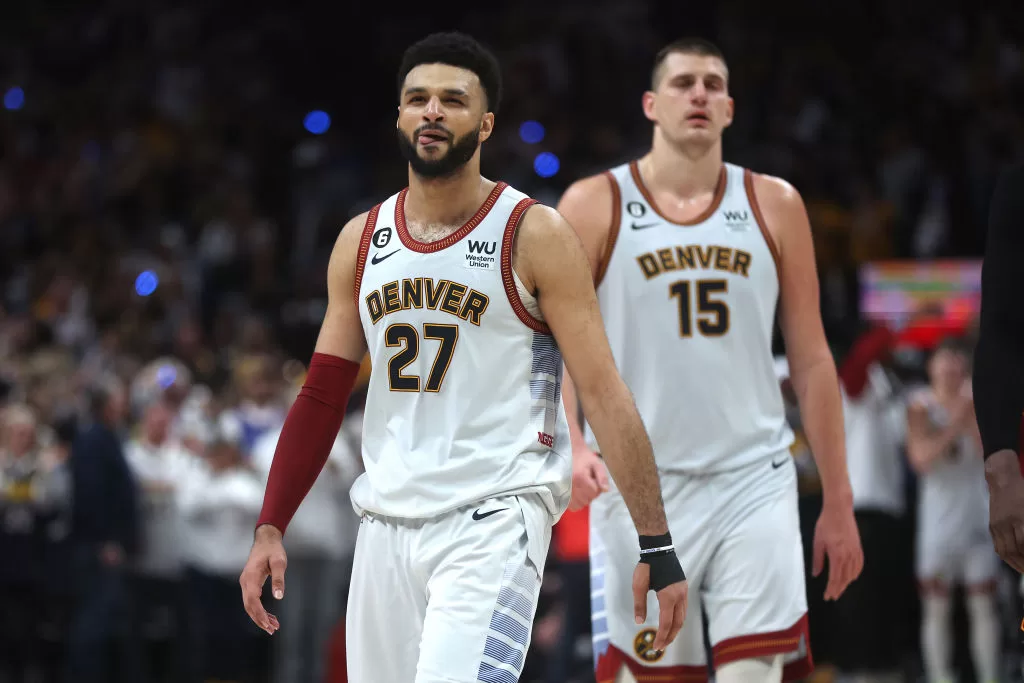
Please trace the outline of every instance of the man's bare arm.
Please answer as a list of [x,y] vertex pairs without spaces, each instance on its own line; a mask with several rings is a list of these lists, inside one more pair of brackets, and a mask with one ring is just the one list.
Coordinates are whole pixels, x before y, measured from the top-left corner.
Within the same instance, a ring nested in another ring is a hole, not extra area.
[[[612,187],[608,177],[603,174],[581,179],[569,186],[559,202],[557,209],[579,236],[592,274],[596,277],[608,244],[609,231],[613,218],[613,206]],[[587,448],[579,418],[578,398],[571,376],[564,377],[562,388],[564,405],[566,410],[574,452]]]
[[931,470],[937,460],[951,448],[960,435],[960,426],[954,425],[940,429],[935,429],[929,419],[926,406],[919,404],[911,404],[907,409],[907,455],[914,470],[919,474],[926,473]]
[[355,281],[359,246],[368,213],[363,213],[349,221],[342,230],[333,248],[328,267],[327,280],[328,304],[315,347],[315,352],[334,356],[358,363],[363,360],[367,348],[355,298]]
[[756,197],[768,226],[777,226],[780,263],[780,323],[786,346],[792,381],[810,446],[821,474],[824,502],[852,506],[852,495],[847,468],[842,403],[835,363],[825,336],[820,310],[819,285],[809,219],[801,196],[789,183],[777,178],[755,175],[753,184]]
[[517,236],[514,261],[517,272],[526,286],[537,293],[540,309],[562,352],[565,364],[574,381],[584,412],[601,446],[603,456],[622,495],[640,536],[658,536],[668,532],[658,474],[650,442],[629,390],[617,371],[602,323],[591,272],[579,238],[568,223],[554,209],[535,205],[524,217]]

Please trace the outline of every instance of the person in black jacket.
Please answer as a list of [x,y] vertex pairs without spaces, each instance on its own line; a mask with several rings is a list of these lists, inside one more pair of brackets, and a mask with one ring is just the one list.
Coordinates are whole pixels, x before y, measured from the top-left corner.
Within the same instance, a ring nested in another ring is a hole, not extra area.
[[[79,590],[79,601],[69,637],[68,666],[71,680],[83,683],[117,680],[108,664],[110,646],[115,643],[124,645],[128,613],[128,563],[138,547],[139,518],[136,486],[123,453],[119,430],[126,416],[127,400],[124,386],[116,381],[109,381],[90,392],[91,421],[85,424],[73,443],[70,460],[73,490],[72,540],[76,580]],[[130,659],[120,655],[118,661]]]
[[1005,562],[1019,572],[1024,572],[1024,479],[1020,462],[1022,433],[1024,429],[1024,163],[1012,167],[1001,177],[992,198],[982,274],[982,295],[977,347],[974,356],[973,392],[978,424],[984,448],[986,477],[990,494],[990,530],[996,551]]

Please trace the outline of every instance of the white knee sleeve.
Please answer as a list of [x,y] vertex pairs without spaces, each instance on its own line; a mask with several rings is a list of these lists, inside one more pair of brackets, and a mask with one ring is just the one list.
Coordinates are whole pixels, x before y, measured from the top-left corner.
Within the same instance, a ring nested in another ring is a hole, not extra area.
[[715,683],[781,683],[784,656],[780,654],[773,656],[738,660],[721,666],[715,673]]

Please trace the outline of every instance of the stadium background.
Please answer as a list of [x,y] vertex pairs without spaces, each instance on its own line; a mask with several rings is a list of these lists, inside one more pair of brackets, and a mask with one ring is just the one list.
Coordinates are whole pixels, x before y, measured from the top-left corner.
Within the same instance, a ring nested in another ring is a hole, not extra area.
[[[638,106],[656,49],[680,35],[697,34],[716,40],[727,54],[737,119],[724,138],[727,160],[790,179],[804,195],[814,228],[826,328],[839,364],[871,321],[903,330],[902,375],[913,378],[937,329],[971,330],[989,195],[1000,168],[1024,155],[1024,13],[1017,3],[787,3],[618,1],[475,4],[330,6],[298,0],[272,8],[226,0],[192,3],[110,0],[70,5],[52,2],[6,3],[0,14],[0,374],[4,414],[0,453],[0,670],[28,661],[41,672],[67,669],[69,654],[109,650],[114,669],[99,680],[148,680],[139,665],[152,662],[151,680],[183,680],[200,665],[226,667],[217,679],[305,681],[313,674],[288,673],[282,662],[320,658],[336,673],[340,631],[313,625],[341,620],[352,533],[344,489],[357,471],[359,396],[355,396],[322,502],[335,512],[309,535],[309,574],[289,574],[289,597],[315,596],[282,627],[335,639],[313,655],[246,625],[236,583],[261,493],[261,458],[301,380],[324,308],[326,259],[343,222],[405,185],[406,175],[394,144],[395,72],[403,47],[432,30],[464,29],[497,50],[505,75],[505,98],[495,134],[483,147],[484,171],[552,205],[569,182],[644,153],[651,132]],[[524,681],[588,681],[586,515],[573,515],[557,531]],[[148,434],[169,433],[178,458],[206,459],[216,472],[236,475],[237,500],[229,504],[211,477],[174,481],[164,487],[118,469],[119,448],[89,438],[89,411],[105,405],[91,389],[115,376],[129,388],[129,407],[119,434],[127,452]],[[892,618],[905,623],[906,675],[920,676],[912,568],[913,477],[908,480],[907,558],[891,558],[893,581],[906,583],[906,603],[892,606]],[[831,605],[821,604],[822,582],[809,582],[817,676],[829,679]],[[1008,680],[1020,677],[1019,598],[1009,573],[1003,587]],[[86,525],[115,525],[125,542],[102,562],[82,561]],[[157,546],[189,565],[175,580],[140,577],[134,565]],[[189,512],[166,542],[146,537],[152,506],[175,506],[182,496]],[[813,468],[802,467],[801,489],[806,541],[819,503]],[[961,681],[973,680],[964,637],[956,638]],[[926,321],[907,322],[924,298],[933,303]],[[873,264],[894,259],[880,280],[868,276]]]

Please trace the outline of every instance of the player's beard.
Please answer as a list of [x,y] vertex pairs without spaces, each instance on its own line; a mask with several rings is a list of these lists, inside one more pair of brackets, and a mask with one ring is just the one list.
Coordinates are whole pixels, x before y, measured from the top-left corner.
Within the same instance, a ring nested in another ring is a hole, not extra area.
[[469,132],[460,138],[454,140],[449,133],[449,150],[442,156],[435,159],[424,159],[418,153],[415,141],[423,131],[431,130],[438,131],[435,127],[424,125],[417,129],[413,134],[411,140],[401,129],[397,129],[399,146],[403,156],[412,168],[413,172],[424,178],[433,179],[449,176],[457,171],[467,163],[474,155],[479,145],[479,127]]

